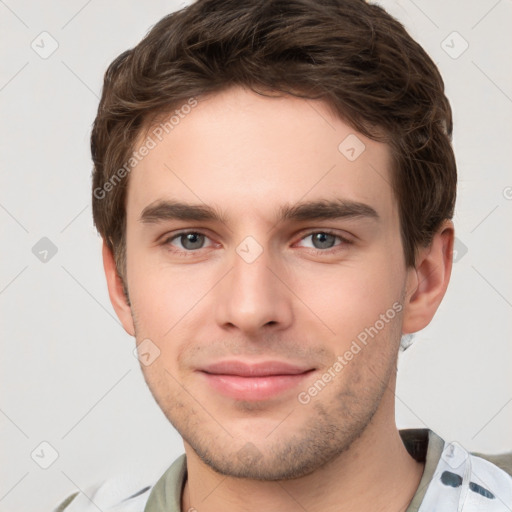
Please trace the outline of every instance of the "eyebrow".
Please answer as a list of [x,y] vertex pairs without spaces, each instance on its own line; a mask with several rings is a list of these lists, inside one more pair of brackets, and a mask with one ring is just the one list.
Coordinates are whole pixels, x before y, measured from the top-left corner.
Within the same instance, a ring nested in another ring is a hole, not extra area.
[[[292,205],[288,204],[281,206],[278,210],[278,221],[334,220],[345,218],[367,218],[379,220],[379,215],[374,208],[364,203],[341,199],[334,200],[321,200],[305,202]],[[226,217],[219,209],[203,204],[192,204],[170,200],[157,200],[144,208],[140,216],[139,221],[145,224],[152,224],[171,220],[194,221],[208,221],[226,223]]]

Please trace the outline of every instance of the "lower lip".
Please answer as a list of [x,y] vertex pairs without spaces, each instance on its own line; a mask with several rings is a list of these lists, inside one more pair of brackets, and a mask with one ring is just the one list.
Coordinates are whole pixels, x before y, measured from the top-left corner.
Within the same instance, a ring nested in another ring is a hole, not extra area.
[[245,377],[233,375],[226,375],[212,374],[201,372],[206,378],[209,384],[212,388],[229,397],[238,400],[249,400],[254,401],[270,399],[275,396],[297,387],[312,371],[299,374],[252,377]]

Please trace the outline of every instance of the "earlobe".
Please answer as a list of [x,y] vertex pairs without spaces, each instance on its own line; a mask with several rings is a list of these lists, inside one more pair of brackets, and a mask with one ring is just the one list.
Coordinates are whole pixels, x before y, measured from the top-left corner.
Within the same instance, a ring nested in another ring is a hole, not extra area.
[[445,294],[450,278],[452,266],[452,257],[454,237],[454,227],[452,221],[446,220],[434,236],[430,245],[426,248],[422,248],[418,253],[415,267],[410,269],[408,273],[406,296],[404,300],[404,311],[402,333],[406,334],[419,331],[429,324],[438,308]]
[[125,294],[124,295],[123,283],[117,271],[113,254],[103,239],[102,253],[103,263],[107,284],[110,299],[114,309],[126,332],[131,336],[135,336],[135,331],[131,312],[131,308],[127,301]]

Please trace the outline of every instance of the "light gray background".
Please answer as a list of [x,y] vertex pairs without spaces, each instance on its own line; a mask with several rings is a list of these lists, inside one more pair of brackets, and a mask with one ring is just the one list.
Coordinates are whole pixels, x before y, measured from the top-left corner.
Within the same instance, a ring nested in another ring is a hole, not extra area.
[[[0,467],[0,510],[14,512],[51,509],[71,492],[118,473],[134,473],[142,482],[153,483],[183,449],[181,440],[160,411],[147,388],[133,353],[134,341],[122,330],[109,302],[100,257],[100,239],[93,228],[91,214],[89,137],[106,66],[122,51],[136,44],[151,26],[180,4],[164,1],[88,0],[32,2],[25,0],[0,0],[0,46],[1,158],[0,208],[2,263],[0,267],[0,303],[2,328],[0,418],[3,457]],[[448,441],[457,441],[469,450],[493,453],[512,449],[511,307],[512,289],[510,220],[512,216],[511,134],[512,104],[510,23],[512,12],[511,0],[452,1],[387,0],[380,3],[402,21],[440,67],[455,116],[454,144],[459,168],[459,194],[455,219],[458,251],[450,288],[433,324],[416,336],[414,345],[400,356],[397,396],[397,422],[399,427],[429,427]],[[43,263],[31,252],[34,245],[43,237],[49,238],[59,251]],[[51,42],[42,32],[47,31],[60,45],[52,55],[43,60],[30,44],[48,52]],[[59,456],[46,470],[39,466],[52,462],[52,450],[41,442],[50,443]],[[465,39],[469,49],[454,59],[463,48]]]

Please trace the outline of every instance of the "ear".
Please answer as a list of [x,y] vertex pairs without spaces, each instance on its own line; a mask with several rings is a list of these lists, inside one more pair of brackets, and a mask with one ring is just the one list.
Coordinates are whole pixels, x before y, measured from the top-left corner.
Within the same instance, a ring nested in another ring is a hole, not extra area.
[[126,299],[123,288],[123,283],[117,271],[113,254],[103,238],[102,254],[103,263],[108,289],[110,299],[114,309],[126,332],[131,336],[135,336],[135,331],[133,323],[133,319],[131,313],[131,308]]
[[453,258],[454,228],[452,221],[446,219],[434,236],[430,245],[418,252],[415,266],[408,270],[402,330],[403,334],[418,332],[429,324],[438,308],[445,294],[450,279]]

